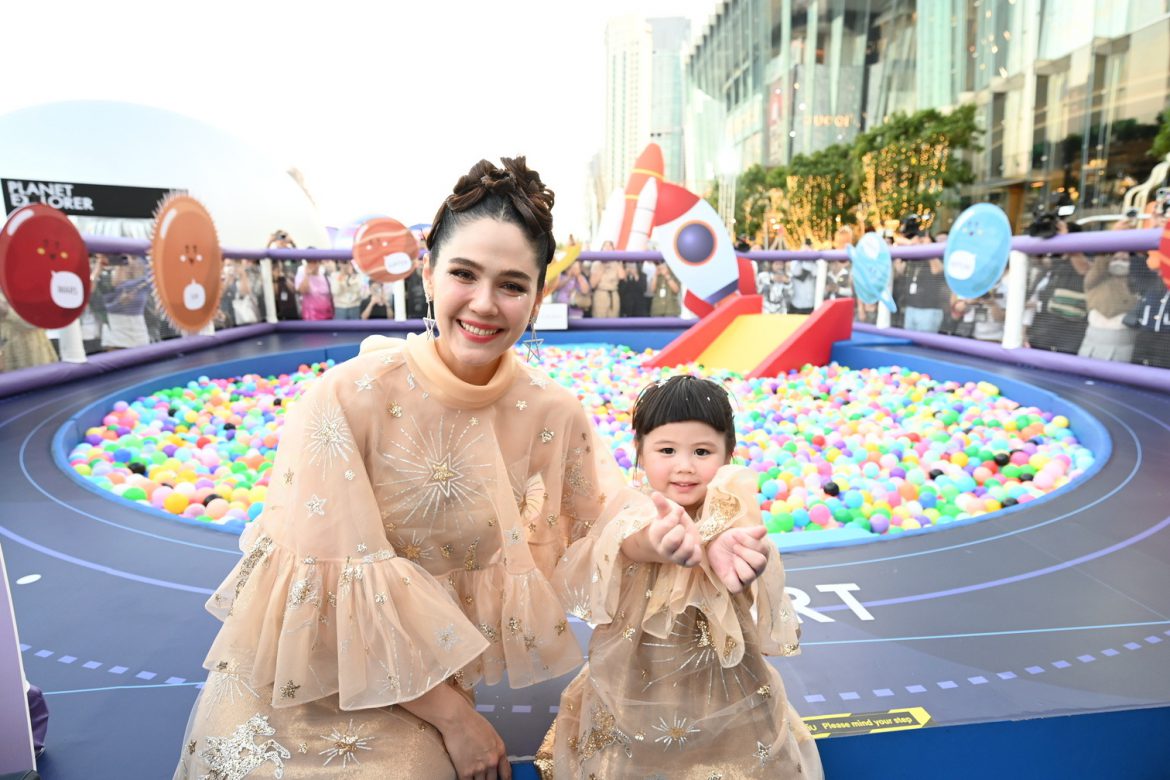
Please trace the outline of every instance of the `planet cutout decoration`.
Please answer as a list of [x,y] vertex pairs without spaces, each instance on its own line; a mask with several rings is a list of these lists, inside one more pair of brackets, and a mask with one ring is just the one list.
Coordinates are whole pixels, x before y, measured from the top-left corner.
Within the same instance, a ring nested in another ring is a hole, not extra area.
[[950,289],[961,298],[978,299],[996,286],[1006,267],[1011,247],[1011,228],[1007,216],[999,207],[986,203],[978,203],[966,209],[954,223],[949,234],[944,254],[944,275]]
[[846,252],[852,264],[854,290],[858,298],[866,304],[873,304],[880,301],[891,312],[897,312],[897,307],[889,290],[892,267],[889,245],[876,233],[872,232],[864,235],[856,246],[846,247]]
[[61,211],[43,204],[34,204],[15,210],[5,224],[0,237],[0,287],[15,312],[33,326],[49,329],[62,328],[79,318],[88,302],[90,293],[89,258],[85,242],[76,227]]
[[156,295],[161,308],[176,327],[185,333],[196,333],[212,321],[218,308],[221,290],[222,254],[214,224],[208,212],[199,201],[187,195],[168,196],[160,205],[154,227],[150,250]]
[[394,282],[409,276],[419,252],[419,245],[412,232],[398,221],[385,217],[377,217],[364,222],[354,236],[353,249],[353,262],[356,267],[373,281],[385,283]]

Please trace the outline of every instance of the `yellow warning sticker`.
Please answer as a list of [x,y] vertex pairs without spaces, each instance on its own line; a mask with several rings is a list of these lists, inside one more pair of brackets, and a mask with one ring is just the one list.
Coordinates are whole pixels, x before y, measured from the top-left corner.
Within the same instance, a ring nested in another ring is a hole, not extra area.
[[818,739],[836,735],[851,735],[887,732],[922,728],[930,722],[931,717],[923,707],[913,707],[878,712],[834,714],[802,718],[813,737]]

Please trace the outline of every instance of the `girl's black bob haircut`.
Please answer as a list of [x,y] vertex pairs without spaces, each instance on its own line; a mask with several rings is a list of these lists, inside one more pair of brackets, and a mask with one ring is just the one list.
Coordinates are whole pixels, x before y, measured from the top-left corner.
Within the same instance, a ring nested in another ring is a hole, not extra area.
[[643,389],[634,403],[632,419],[636,447],[640,451],[642,440],[653,430],[664,425],[680,422],[702,422],[724,435],[728,457],[733,453],[736,445],[736,436],[733,413],[728,394],[724,387],[712,381],[688,375],[677,375],[666,380],[653,383]]

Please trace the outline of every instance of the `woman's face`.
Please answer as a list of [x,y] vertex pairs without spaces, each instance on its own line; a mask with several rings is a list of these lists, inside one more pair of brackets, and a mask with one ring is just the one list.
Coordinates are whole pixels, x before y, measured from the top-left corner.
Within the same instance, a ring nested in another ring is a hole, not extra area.
[[437,342],[438,353],[455,376],[473,384],[486,384],[494,374],[500,357],[515,344],[539,309],[539,297],[536,293],[539,270],[534,249],[519,225],[485,218],[455,228],[443,243],[435,264],[424,266],[424,279],[434,302],[434,317],[441,336]]

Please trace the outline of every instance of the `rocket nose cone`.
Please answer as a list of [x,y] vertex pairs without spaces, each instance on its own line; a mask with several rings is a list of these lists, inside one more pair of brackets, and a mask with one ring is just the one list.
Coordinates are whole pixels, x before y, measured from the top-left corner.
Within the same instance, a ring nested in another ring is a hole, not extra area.
[[661,149],[656,143],[651,143],[641,152],[635,162],[635,167],[649,172],[653,172],[662,175],[664,172],[664,161]]
[[679,186],[663,182],[658,185],[657,202],[653,224],[657,226],[671,222],[681,216],[689,210],[700,200],[698,196]]

